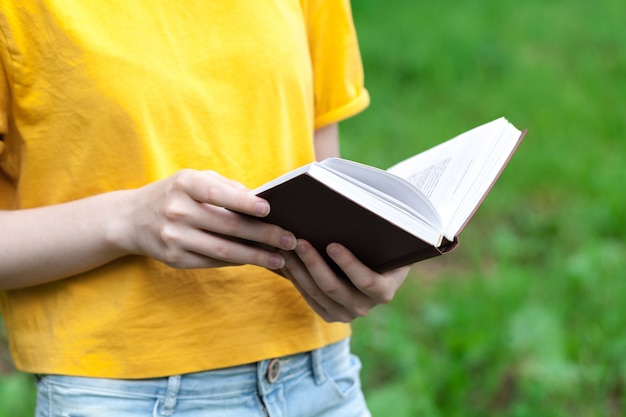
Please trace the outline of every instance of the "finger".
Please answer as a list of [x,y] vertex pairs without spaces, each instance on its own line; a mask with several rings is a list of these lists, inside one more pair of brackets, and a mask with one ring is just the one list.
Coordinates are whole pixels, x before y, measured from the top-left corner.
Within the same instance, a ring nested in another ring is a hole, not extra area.
[[202,203],[188,197],[178,198],[185,194],[176,194],[176,198],[170,198],[164,208],[164,216],[171,223],[175,225],[184,224],[191,227],[222,235],[255,242],[276,248],[291,250],[295,247],[296,239],[292,233],[278,226],[262,222],[250,217],[207,203]]
[[297,241],[295,236],[290,232],[276,225],[268,224],[223,208],[207,204],[202,204],[198,206],[199,211],[192,217],[198,220],[193,224],[198,228],[223,235],[261,244],[276,248],[287,250],[294,250]]
[[336,322],[334,321],[349,322],[356,318],[346,308],[323,293],[317,285],[300,259],[291,252],[284,254],[286,275],[305,300],[314,311],[327,322]]
[[376,305],[376,301],[369,298],[367,295],[360,291],[349,282],[335,274],[334,272],[322,257],[311,244],[303,240],[299,239],[296,248],[296,252],[309,273],[314,283],[320,292],[334,302],[332,304],[323,298],[315,298],[327,308],[331,308],[335,305],[341,305],[353,318],[367,315],[372,308]]
[[285,261],[282,255],[276,252],[267,250],[246,244],[240,241],[236,241],[223,237],[211,235],[211,239],[195,251],[196,253],[229,263],[235,265],[243,265],[248,264],[263,267],[272,270],[279,270],[285,266]]
[[344,271],[356,288],[378,303],[382,304],[390,302],[398,289],[402,284],[408,272],[409,267],[403,267],[385,274],[379,274],[369,269],[345,247],[337,243],[331,243],[327,248],[327,253],[332,260]]
[[191,252],[187,252],[182,256],[180,257],[178,262],[172,263],[163,261],[164,263],[173,268],[182,269],[192,269],[215,268],[220,267],[235,266],[236,264],[231,263],[222,261],[195,253]]
[[284,267],[284,258],[279,253],[248,245],[240,241],[235,241],[219,235],[207,233],[198,229],[177,227],[166,229],[162,234],[163,247],[162,254],[162,260],[168,265],[179,268],[191,268],[249,264],[256,265],[270,269],[279,269]]
[[182,190],[187,193],[190,197],[197,201],[227,208],[234,211],[259,217],[263,217],[269,214],[270,208],[269,203],[265,200],[250,193],[248,188],[238,182],[224,177],[213,171],[200,171],[187,170],[181,171],[174,181],[172,187],[176,190]]
[[323,319],[328,322],[341,321],[337,318],[337,314],[333,314],[326,308],[316,300],[308,294],[306,290],[301,287],[298,280],[291,279],[292,283],[301,295],[307,304]]

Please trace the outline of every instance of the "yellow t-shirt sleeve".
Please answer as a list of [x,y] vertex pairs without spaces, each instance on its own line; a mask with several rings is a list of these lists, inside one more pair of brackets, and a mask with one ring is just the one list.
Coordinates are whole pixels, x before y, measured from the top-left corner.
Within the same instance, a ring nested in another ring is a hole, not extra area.
[[308,24],[308,33],[313,70],[314,86],[314,125],[316,129],[332,123],[338,122],[354,115],[365,109],[369,105],[370,97],[364,86],[364,79],[363,68],[349,0],[310,0],[305,2],[305,11]]

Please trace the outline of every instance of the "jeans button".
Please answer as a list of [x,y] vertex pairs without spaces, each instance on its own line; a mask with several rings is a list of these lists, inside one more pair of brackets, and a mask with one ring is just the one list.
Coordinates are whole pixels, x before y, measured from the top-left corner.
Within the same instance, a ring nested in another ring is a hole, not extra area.
[[266,376],[269,383],[272,384],[278,379],[280,372],[280,360],[278,359],[272,359],[269,363],[268,365],[267,372]]

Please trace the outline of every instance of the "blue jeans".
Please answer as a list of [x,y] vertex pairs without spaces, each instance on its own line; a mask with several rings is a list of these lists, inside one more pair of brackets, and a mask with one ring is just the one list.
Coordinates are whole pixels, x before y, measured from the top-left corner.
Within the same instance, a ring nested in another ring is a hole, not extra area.
[[231,368],[160,378],[140,380],[124,380],[45,375],[38,380],[38,393],[36,417],[136,417],[143,416],[208,417],[214,416],[227,417],[296,417],[300,416],[339,417],[370,417],[361,391],[359,377],[360,361],[350,353],[348,339],[312,352],[294,355]]

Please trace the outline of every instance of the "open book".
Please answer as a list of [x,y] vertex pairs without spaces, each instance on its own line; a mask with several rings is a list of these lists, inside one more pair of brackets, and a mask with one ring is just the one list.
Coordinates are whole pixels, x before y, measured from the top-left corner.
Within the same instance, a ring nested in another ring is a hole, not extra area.
[[324,248],[331,242],[338,242],[346,246],[363,262],[374,270],[381,272],[449,252],[458,245],[458,236],[490,190],[517,148],[525,133],[517,129],[504,118],[500,118],[475,128],[384,170],[339,158],[331,158],[303,166],[257,188],[252,192],[270,201],[271,211],[264,221],[278,225],[311,242],[335,269]]

